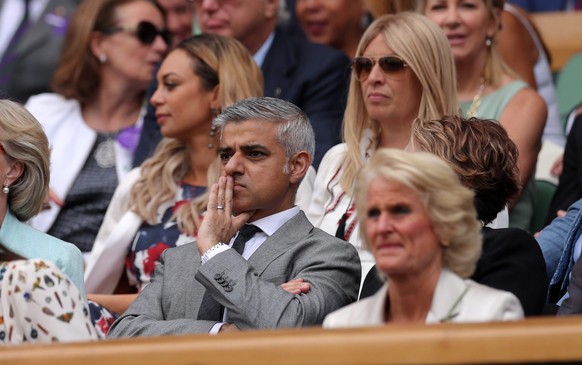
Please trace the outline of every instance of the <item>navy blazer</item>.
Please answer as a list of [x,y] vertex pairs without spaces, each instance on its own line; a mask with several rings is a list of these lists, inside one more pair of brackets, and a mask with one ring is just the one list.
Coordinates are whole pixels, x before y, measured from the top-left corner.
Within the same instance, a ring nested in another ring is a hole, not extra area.
[[[314,44],[302,38],[289,36],[277,28],[273,42],[266,56],[262,66],[262,71],[264,79],[264,95],[283,99],[292,102],[304,111],[311,121],[316,137],[316,146],[313,164],[316,168],[325,152],[340,141],[342,121],[349,80],[349,58],[342,53],[330,47]],[[144,121],[144,125],[140,142],[134,155],[134,166],[139,166],[145,159],[151,155],[161,138],[160,132],[155,117],[155,109],[150,104]],[[148,91],[148,99],[153,93],[158,84],[154,81],[155,85],[151,85]]]
[[333,146],[341,141],[341,128],[349,80],[349,58],[342,53],[330,47],[312,43],[301,38],[289,36],[277,29],[272,45],[267,54],[262,67],[265,84],[265,95],[279,98],[292,102],[303,110],[309,118],[314,129],[316,140],[315,154],[313,164],[316,168],[326,152]]
[[509,2],[517,5],[529,12],[557,11],[565,10],[567,1],[568,0],[511,0]]

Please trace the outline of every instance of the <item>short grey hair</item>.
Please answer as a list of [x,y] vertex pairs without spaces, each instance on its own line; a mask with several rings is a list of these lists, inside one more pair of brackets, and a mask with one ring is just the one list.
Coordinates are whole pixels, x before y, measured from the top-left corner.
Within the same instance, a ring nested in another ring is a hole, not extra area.
[[[287,101],[281,99],[269,97],[255,97],[243,99],[225,108],[221,114],[213,120],[213,126],[220,128],[222,137],[222,131],[227,124],[252,120],[279,123],[280,125],[277,131],[277,140],[285,152],[286,156],[288,162],[292,156],[302,151],[306,151],[309,155],[311,160],[313,159],[315,144],[315,137],[313,128],[306,114],[297,106]],[[286,163],[284,172],[288,173]]]

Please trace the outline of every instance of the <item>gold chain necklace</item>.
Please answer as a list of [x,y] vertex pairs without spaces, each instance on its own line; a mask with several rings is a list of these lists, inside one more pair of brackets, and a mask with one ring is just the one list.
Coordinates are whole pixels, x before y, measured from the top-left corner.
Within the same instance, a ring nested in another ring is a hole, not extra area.
[[467,114],[468,118],[476,117],[477,115],[477,111],[481,104],[481,99],[483,95],[485,88],[485,81],[484,77],[480,77],[480,84],[479,89],[477,93],[474,97],[471,105]]

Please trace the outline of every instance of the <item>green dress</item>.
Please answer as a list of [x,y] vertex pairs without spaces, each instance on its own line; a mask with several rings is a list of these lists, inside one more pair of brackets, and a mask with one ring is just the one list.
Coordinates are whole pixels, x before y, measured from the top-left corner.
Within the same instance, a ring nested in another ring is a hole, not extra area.
[[[521,90],[529,86],[525,82],[517,80],[510,83],[504,86],[491,94],[482,97],[481,102],[476,114],[479,118],[499,120],[509,101]],[[509,227],[520,228],[529,231],[532,217],[535,197],[534,170],[530,179],[525,186],[519,199],[509,213]],[[471,106],[472,100],[459,102],[463,113],[467,113]]]

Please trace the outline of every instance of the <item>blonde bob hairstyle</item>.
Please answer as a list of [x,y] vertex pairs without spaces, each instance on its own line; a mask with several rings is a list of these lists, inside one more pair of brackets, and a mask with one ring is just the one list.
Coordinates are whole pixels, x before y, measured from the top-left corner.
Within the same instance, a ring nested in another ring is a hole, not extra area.
[[50,177],[50,152],[48,140],[40,124],[21,104],[8,100],[0,100],[0,143],[4,151],[4,155],[9,164],[20,163],[23,168],[21,176],[9,187],[10,191],[8,195],[8,207],[20,221],[27,221],[42,210],[48,193]]
[[[191,59],[192,71],[200,78],[202,90],[209,91],[218,86],[218,101],[222,109],[243,98],[263,96],[263,80],[261,72],[247,49],[239,42],[233,38],[209,34],[201,34],[187,39],[178,44],[172,52],[183,52]],[[157,223],[159,206],[175,197],[179,182],[189,173],[191,164],[190,154],[185,143],[180,140],[172,138],[163,138],[153,156],[143,163],[140,177],[131,190],[128,203],[138,215],[151,225]],[[174,213],[180,231],[194,236],[200,223],[199,217],[207,203],[207,194],[203,194],[187,204],[181,205]],[[217,159],[208,167],[208,187],[217,181],[220,171],[221,162]],[[212,120],[208,119],[208,133],[210,133]]]
[[[387,14],[376,19],[368,28],[361,39],[356,53],[356,58],[362,56],[367,47],[378,35],[382,36],[387,46],[407,64],[421,84],[422,88],[422,94],[418,111],[417,117],[423,120],[439,119],[444,115],[452,115],[458,112],[455,65],[448,41],[440,28],[433,22],[422,15],[410,12],[404,12],[396,14]],[[343,137],[347,147],[345,166],[340,182],[342,189],[347,192],[351,191],[356,175],[364,162],[360,150],[360,142],[364,131],[369,128],[373,131],[375,138],[372,148],[372,152],[378,148],[381,127],[379,122],[370,118],[365,106],[361,83],[352,74],[343,124]],[[415,121],[410,121],[411,127],[414,128]]]
[[355,187],[355,198],[357,214],[359,220],[360,234],[366,247],[370,248],[366,230],[367,205],[367,193],[370,182],[374,179],[380,178],[386,181],[399,183],[417,192],[425,207],[430,220],[443,248],[443,266],[449,269],[464,278],[469,277],[474,271],[481,252],[482,245],[481,228],[473,202],[473,192],[462,185],[457,175],[447,162],[432,154],[424,152],[408,152],[403,150],[382,148],[377,151],[358,175]]
[[[496,30],[491,39],[491,47],[488,47],[487,59],[482,74],[485,84],[490,85],[496,88],[501,86],[502,78],[503,74],[508,74],[514,77],[518,77],[515,73],[503,60],[497,49],[497,43],[496,36],[502,28],[502,21],[501,17],[504,7],[505,0],[482,0],[486,6],[490,19],[494,21]],[[421,13],[426,14],[427,0],[419,0],[417,4],[417,11]],[[485,38],[483,41],[483,47],[487,47]]]

